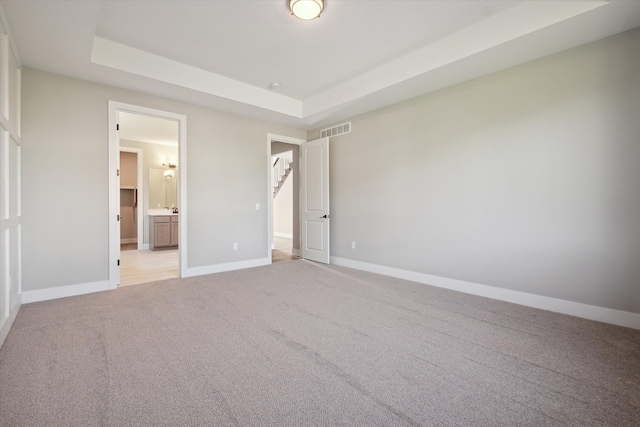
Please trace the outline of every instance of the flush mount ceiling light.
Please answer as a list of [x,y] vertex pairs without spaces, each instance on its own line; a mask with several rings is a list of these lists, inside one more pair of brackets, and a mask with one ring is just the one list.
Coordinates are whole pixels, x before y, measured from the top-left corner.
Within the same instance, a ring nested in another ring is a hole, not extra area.
[[293,15],[300,19],[305,20],[312,20],[320,16],[324,8],[324,0],[289,0],[289,7]]

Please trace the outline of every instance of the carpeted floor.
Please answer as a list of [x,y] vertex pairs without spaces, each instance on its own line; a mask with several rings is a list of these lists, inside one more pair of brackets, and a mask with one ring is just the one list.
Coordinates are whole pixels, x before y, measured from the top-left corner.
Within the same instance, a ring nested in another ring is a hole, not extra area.
[[640,331],[618,327],[343,268],[297,260],[258,268],[121,288],[115,291],[24,305],[0,353],[0,426],[314,426],[638,426],[640,422]]

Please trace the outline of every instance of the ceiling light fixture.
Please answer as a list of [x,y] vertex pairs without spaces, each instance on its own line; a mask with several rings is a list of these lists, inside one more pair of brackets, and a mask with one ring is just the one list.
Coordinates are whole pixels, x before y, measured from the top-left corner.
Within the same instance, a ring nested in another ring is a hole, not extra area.
[[289,0],[289,7],[293,15],[300,19],[305,20],[312,20],[319,17],[322,12],[324,8],[324,0]]

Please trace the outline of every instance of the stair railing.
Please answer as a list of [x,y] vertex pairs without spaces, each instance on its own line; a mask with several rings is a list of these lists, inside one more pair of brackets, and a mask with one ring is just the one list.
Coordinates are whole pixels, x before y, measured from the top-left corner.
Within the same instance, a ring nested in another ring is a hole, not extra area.
[[281,159],[279,156],[275,161],[273,165],[273,185],[274,189],[278,187],[280,182],[281,172]]
[[273,188],[273,197],[275,197],[279,191],[282,185],[288,176],[291,168],[292,161],[287,158],[283,158],[277,157],[273,164],[273,181],[274,179]]

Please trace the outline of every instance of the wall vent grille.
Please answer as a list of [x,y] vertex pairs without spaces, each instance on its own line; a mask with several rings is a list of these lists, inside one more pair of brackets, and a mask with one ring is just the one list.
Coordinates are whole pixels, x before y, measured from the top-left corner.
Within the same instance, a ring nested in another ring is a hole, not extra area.
[[345,134],[351,132],[351,122],[347,122],[333,127],[321,130],[321,138],[335,136]]

